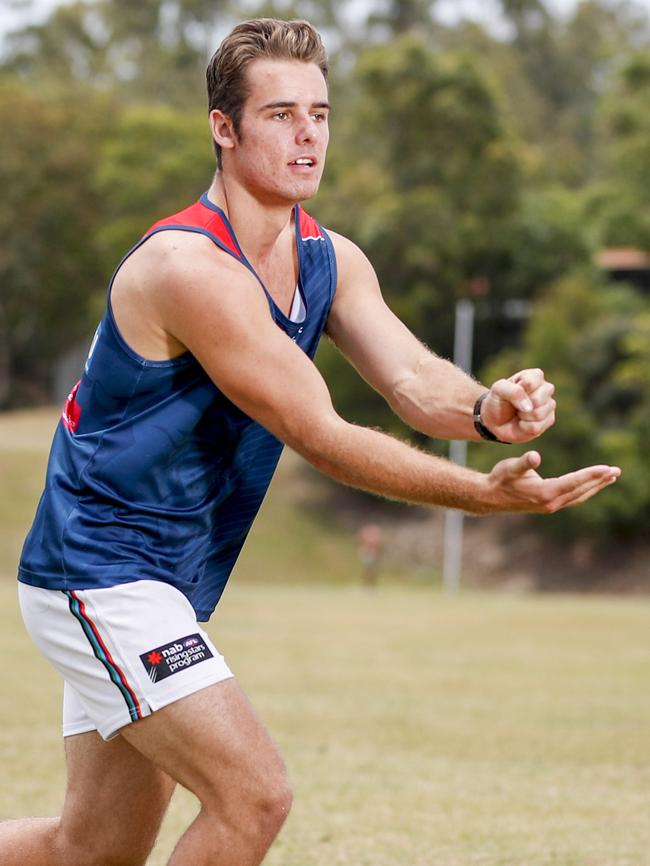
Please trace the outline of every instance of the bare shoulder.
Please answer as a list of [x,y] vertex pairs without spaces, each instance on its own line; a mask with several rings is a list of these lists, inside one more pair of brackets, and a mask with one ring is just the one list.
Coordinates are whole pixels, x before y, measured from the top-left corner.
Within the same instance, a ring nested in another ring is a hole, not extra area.
[[375,271],[370,261],[361,248],[347,237],[330,231],[330,234],[336,255],[338,276],[335,306],[340,307],[342,302],[350,296],[358,297],[369,291],[374,295],[379,291],[379,285]]
[[371,267],[369,260],[361,248],[347,237],[335,232],[327,230],[332,241],[336,255],[339,272],[343,271],[344,274],[347,268],[362,267]]
[[111,293],[113,314],[124,338],[136,352],[154,361],[178,355],[188,346],[179,335],[190,322],[195,328],[209,320],[214,328],[217,318],[223,328],[225,321],[233,316],[241,317],[243,307],[254,308],[264,302],[256,280],[244,265],[200,233],[183,231],[166,230],[155,234],[131,254],[116,274]]
[[246,274],[246,269],[234,257],[217,247],[211,239],[198,232],[167,230],[155,234],[133,253],[121,270],[126,274],[136,274],[140,280],[145,279],[147,284],[171,288],[175,285],[188,279],[195,280],[203,274],[208,278],[213,278],[219,274],[228,275]]
[[246,266],[201,233],[184,231],[167,230],[153,235],[127,259],[117,275],[113,290],[113,301],[118,304],[120,299],[135,295],[150,309],[161,313],[198,303],[201,297],[211,306],[225,304],[252,289],[258,294],[256,280]]

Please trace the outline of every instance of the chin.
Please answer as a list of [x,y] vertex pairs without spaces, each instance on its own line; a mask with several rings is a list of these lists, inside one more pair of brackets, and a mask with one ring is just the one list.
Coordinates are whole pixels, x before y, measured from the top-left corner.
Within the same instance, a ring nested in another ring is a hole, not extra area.
[[315,196],[318,192],[320,184],[320,177],[317,180],[303,183],[297,186],[295,191],[296,193],[294,200],[297,201],[301,201],[309,199]]
[[273,205],[292,206],[296,203],[307,200],[315,196],[319,188],[319,183],[303,183],[305,184],[294,185],[290,188],[286,188],[270,190],[263,194],[262,199],[266,204]]

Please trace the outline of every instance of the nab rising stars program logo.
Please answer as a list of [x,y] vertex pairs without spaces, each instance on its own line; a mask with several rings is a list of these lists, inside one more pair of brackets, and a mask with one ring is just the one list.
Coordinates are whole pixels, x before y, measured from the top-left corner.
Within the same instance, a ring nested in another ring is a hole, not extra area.
[[139,656],[151,680],[155,683],[213,657],[213,655],[200,634],[193,634],[150,650]]

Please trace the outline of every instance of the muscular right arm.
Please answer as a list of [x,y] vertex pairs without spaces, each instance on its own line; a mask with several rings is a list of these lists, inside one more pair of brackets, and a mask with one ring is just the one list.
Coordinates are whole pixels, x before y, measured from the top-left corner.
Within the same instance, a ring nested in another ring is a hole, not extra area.
[[348,423],[335,412],[327,387],[314,364],[271,319],[267,302],[256,280],[241,265],[216,251],[202,249],[191,257],[170,253],[157,258],[154,309],[165,331],[192,352],[218,387],[234,403],[322,471],[336,480],[377,494],[414,503],[448,506],[479,514],[501,511],[551,512],[586,499],[615,479],[617,471],[608,466],[590,467],[557,479],[541,479],[534,470],[540,461],[536,452],[500,462],[489,475],[475,472],[419,450],[381,432]]

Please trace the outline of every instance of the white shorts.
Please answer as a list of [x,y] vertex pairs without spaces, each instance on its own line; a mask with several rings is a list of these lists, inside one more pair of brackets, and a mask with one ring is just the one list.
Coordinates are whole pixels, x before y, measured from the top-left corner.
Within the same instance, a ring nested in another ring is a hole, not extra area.
[[192,606],[180,591],[163,582],[146,580],[97,589],[66,591],[43,589],[19,582],[20,604],[26,627],[33,641],[64,678],[63,735],[69,736],[95,730],[106,740],[116,735],[120,728],[194,692],[231,677],[232,673],[208,636],[199,626]]

